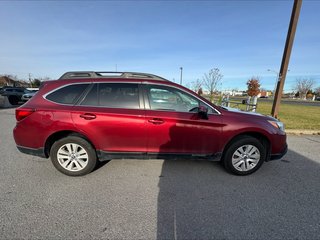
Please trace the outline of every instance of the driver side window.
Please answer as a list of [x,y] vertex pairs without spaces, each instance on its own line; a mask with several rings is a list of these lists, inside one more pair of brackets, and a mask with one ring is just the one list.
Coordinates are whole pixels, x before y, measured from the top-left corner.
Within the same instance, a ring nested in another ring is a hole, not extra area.
[[193,110],[194,108],[199,107],[199,101],[195,98],[190,95],[179,90],[174,88],[162,86],[150,86],[146,89],[149,97],[149,101],[150,107],[153,110],[162,110],[182,112],[189,112]]

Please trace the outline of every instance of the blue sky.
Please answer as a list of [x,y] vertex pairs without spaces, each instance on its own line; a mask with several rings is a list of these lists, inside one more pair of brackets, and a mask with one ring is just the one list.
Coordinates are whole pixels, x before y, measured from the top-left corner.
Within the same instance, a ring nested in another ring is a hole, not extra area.
[[[218,67],[224,75],[220,89],[245,89],[247,80],[253,76],[260,76],[263,89],[273,89],[277,73],[268,72],[267,68],[279,72],[293,1],[259,1],[254,1],[0,1],[0,74],[14,74],[25,80],[30,72],[33,77],[45,77],[57,78],[67,71],[74,70],[96,70],[115,71],[130,71],[147,72],[159,75],[171,80],[180,81],[180,67],[183,67],[183,81],[185,86],[200,78],[212,68]],[[316,86],[320,86],[320,1],[303,1],[297,30],[285,86],[285,90],[291,90],[297,77],[312,77],[316,82]]]

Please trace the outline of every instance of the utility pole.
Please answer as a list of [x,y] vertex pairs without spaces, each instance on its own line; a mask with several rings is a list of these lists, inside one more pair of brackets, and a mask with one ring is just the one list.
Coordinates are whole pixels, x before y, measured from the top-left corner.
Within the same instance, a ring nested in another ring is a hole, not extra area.
[[32,86],[31,73],[28,74],[29,78],[30,85],[31,89],[33,86]]
[[292,48],[299,16],[302,3],[302,0],[294,0],[294,3],[291,16],[289,27],[287,35],[286,42],[283,55],[282,60],[280,71],[278,77],[277,86],[273,104],[272,109],[271,115],[276,118],[278,117],[279,108],[281,100],[285,80],[290,58]]
[[182,75],[183,67],[180,67],[180,85],[182,85]]
[[[272,72],[274,72],[276,75],[276,79],[275,84],[272,95],[273,95],[273,98],[275,98],[275,93],[277,88],[277,84],[280,77],[281,78],[280,74],[278,74],[280,73],[274,70],[268,69],[267,70],[267,71]],[[286,71],[288,72],[291,70],[289,69]]]

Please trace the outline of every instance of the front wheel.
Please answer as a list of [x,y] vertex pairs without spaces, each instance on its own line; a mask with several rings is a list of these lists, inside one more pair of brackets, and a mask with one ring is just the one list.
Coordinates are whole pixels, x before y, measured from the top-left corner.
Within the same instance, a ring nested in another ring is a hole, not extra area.
[[225,168],[229,171],[237,175],[247,175],[252,173],[259,169],[265,160],[266,156],[266,150],[260,141],[255,138],[248,136],[242,136],[233,142],[227,149],[223,159]]
[[96,153],[94,149],[91,144],[84,139],[76,136],[67,136],[67,137],[59,140],[55,142],[52,146],[50,153],[51,160],[56,169],[65,174],[71,176],[81,176],[90,173],[94,168],[96,164],[97,160]]

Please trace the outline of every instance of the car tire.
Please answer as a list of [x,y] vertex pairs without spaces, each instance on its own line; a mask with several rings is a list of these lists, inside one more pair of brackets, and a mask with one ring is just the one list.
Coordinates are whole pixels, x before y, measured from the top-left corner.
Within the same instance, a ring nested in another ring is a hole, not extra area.
[[9,97],[8,95],[8,100],[11,105],[18,105],[19,101],[19,98],[16,96],[10,95]]
[[226,169],[230,172],[237,175],[247,175],[252,173],[258,170],[266,159],[266,150],[263,144],[257,139],[253,137],[247,136],[241,136],[232,142],[228,147],[225,152],[223,162]]
[[97,161],[96,151],[90,143],[84,139],[80,137],[76,136],[68,136],[56,141],[52,146],[50,153],[50,157],[52,162],[56,169],[65,174],[71,176],[82,176],[87,174],[91,172],[95,168]]

